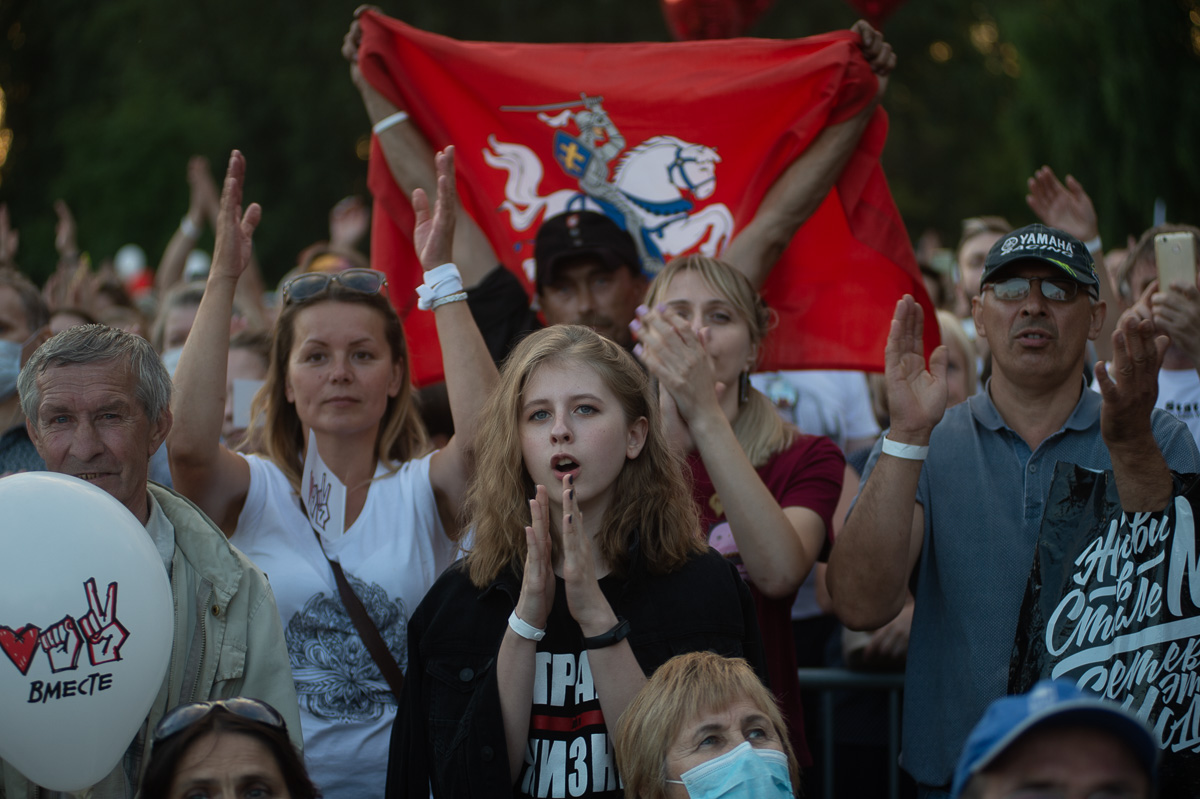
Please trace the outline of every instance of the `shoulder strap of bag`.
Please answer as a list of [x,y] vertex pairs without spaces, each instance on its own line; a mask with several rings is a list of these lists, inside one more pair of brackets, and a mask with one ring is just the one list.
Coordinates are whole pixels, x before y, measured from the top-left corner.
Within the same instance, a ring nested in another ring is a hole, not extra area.
[[359,635],[399,703],[403,682],[403,674],[361,601],[354,592],[345,575],[340,563],[329,558],[326,553],[326,558],[332,569],[341,599]]

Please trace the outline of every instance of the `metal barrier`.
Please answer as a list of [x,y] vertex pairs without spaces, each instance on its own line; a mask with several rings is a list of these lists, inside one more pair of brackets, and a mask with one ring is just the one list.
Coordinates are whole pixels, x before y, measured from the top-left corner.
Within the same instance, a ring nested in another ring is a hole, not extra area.
[[823,734],[821,760],[824,772],[822,781],[824,799],[834,799],[834,746],[832,689],[881,690],[888,692],[888,771],[889,799],[899,799],[900,779],[898,759],[900,742],[900,701],[904,685],[904,673],[879,673],[854,671],[838,668],[801,668],[797,670],[801,689],[821,691],[821,726]]

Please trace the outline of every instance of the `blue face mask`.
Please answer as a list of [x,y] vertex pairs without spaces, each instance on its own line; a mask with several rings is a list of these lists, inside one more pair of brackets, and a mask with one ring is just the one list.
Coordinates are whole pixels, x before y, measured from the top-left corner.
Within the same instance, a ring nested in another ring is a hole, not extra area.
[[0,400],[6,400],[16,392],[17,380],[20,370],[20,361],[23,344],[0,339]]
[[681,779],[666,781],[683,785],[692,799],[792,799],[793,795],[786,755],[776,750],[755,748],[747,741],[718,757],[693,768],[681,774]]

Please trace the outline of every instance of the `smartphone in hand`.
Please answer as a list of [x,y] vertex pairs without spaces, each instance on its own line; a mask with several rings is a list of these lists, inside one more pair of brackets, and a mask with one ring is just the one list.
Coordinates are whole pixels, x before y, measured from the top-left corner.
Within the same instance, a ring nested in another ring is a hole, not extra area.
[[1159,290],[1165,291],[1173,284],[1181,283],[1189,285],[1196,285],[1197,271],[1194,234],[1185,231],[1159,234],[1155,236],[1155,252],[1159,282]]

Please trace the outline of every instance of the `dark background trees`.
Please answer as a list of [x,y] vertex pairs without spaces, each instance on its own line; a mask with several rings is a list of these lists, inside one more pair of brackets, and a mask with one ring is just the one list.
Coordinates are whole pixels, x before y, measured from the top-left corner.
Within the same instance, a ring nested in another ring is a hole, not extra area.
[[[338,50],[356,2],[198,0],[179,4],[131,0],[79,3],[62,0],[0,0],[0,84],[5,102],[0,128],[0,194],[22,235],[20,263],[34,275],[45,276],[54,266],[52,201],[61,196],[76,212],[81,246],[98,262],[131,240],[144,246],[153,264],[187,207],[186,160],[193,152],[209,156],[217,173],[234,145],[248,153],[251,195],[267,210],[256,242],[269,279],[288,270],[300,248],[326,235],[328,208],[347,193],[365,194],[366,119]],[[914,238],[930,227],[952,244],[962,216],[1000,212],[1017,224],[1031,219],[1023,204],[1024,180],[1043,162],[1076,175],[1093,195],[1109,245],[1151,225],[1154,200],[1163,198],[1170,219],[1198,223],[1200,163],[1191,142],[1200,121],[1200,0],[1161,0],[1135,4],[1112,0],[907,0],[883,26],[901,59],[886,100],[892,127],[884,162],[896,200]],[[586,4],[541,0],[444,0],[420,5],[384,3],[384,10],[422,28],[464,39],[544,41],[627,41],[667,39],[667,27],[654,0],[595,0]],[[779,0],[751,33],[771,37],[798,37],[849,26],[857,14],[841,0]]]

